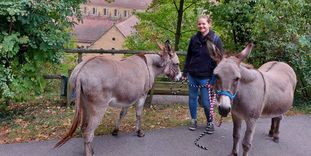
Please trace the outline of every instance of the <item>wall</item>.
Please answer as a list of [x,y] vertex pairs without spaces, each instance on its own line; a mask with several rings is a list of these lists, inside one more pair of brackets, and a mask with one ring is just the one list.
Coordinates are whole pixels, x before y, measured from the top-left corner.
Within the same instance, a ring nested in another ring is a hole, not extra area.
[[[105,17],[113,19],[126,18],[127,18],[133,14],[134,13],[134,9],[122,8],[111,7],[107,7],[92,5],[81,5],[81,8],[80,6],[83,15],[89,15]],[[94,15],[93,13],[93,9],[94,7],[96,11]],[[106,15],[104,15],[104,9],[106,9]],[[117,10],[117,16],[115,16],[115,10]],[[124,14],[125,10],[127,13],[127,15]]]
[[[100,39],[99,39],[88,48],[91,49],[101,49],[99,48],[107,49],[111,49],[120,50],[124,48],[122,46],[125,40],[125,38],[118,29],[114,26],[104,34],[102,35]],[[112,39],[114,38],[115,40]]]

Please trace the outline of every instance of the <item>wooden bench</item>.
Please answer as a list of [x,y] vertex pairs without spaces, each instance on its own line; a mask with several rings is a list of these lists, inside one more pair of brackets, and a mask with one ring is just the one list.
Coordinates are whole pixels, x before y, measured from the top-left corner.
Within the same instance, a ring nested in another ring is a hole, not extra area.
[[186,82],[173,82],[156,80],[156,81],[153,86],[151,90],[149,91],[145,104],[146,107],[150,107],[151,103],[152,103],[152,99],[154,95],[180,95],[187,96],[188,94],[188,86]]

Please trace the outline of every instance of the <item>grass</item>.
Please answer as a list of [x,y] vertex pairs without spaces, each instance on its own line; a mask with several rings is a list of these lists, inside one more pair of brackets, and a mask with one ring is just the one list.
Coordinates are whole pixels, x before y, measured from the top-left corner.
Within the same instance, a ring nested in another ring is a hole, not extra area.
[[[71,122],[74,112],[74,106],[66,107],[61,107],[61,99],[50,99],[46,100],[42,97],[27,103],[10,104],[8,113],[2,115],[0,119],[0,144],[16,143],[54,139],[60,139],[67,131],[71,127]],[[154,105],[150,108],[145,108],[142,119],[142,128],[146,131],[153,129],[182,126],[188,124],[189,118],[188,107],[185,105],[175,104],[173,105]],[[95,135],[103,135],[110,134],[114,127],[115,121],[118,117],[120,109],[116,108],[109,108],[106,112],[100,126],[96,130]],[[135,129],[135,107],[131,107],[123,121],[120,128],[121,133],[134,133]],[[204,123],[203,109],[199,108],[199,115],[198,119],[200,123]],[[78,129],[75,136],[77,137],[81,137],[80,129]]]
[[[47,99],[42,97],[39,97],[32,102],[11,104],[7,113],[2,115],[0,119],[0,144],[16,143],[47,140],[56,139],[60,139],[67,131],[71,127],[71,122],[74,112],[74,106],[66,107],[61,107],[62,101],[58,98]],[[187,106],[183,104],[173,104],[171,105],[152,105],[151,108],[145,108],[142,119],[142,128],[146,131],[156,129],[183,126],[189,124],[189,111]],[[120,109],[113,108],[109,108],[106,112],[100,126],[96,130],[95,135],[106,135],[111,133],[114,127],[115,121],[118,117]],[[120,128],[121,133],[135,133],[135,107],[131,107],[123,121]],[[311,115],[311,106],[302,101],[297,101],[305,104],[299,104],[286,114],[289,115],[294,115],[307,113]],[[205,124],[205,119],[203,109],[199,106],[198,115],[198,120],[199,124]],[[75,137],[80,137],[82,136],[79,128],[75,134]],[[228,116],[225,120],[226,121],[232,120]]]

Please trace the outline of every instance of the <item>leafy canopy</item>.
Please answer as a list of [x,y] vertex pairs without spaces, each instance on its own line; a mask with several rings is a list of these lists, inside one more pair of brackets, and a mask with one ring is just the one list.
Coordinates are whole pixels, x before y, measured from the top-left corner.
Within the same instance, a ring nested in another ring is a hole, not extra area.
[[126,41],[126,47],[130,49],[149,50],[153,49],[157,49],[156,42],[163,42],[168,39],[173,43],[176,42],[175,38],[177,27],[178,15],[178,11],[180,8],[180,2],[183,1],[183,6],[182,10],[183,12],[182,17],[180,42],[179,49],[183,50],[187,49],[189,38],[197,31],[195,22],[197,18],[198,12],[203,10],[198,10],[198,6],[205,3],[195,0],[173,0],[175,1],[167,0],[154,0],[150,7],[146,12],[138,13],[136,14],[140,20],[140,23],[136,27],[138,33],[130,37]]
[[14,96],[17,98],[19,94],[31,90],[35,91],[29,94],[42,92],[44,82],[42,78],[42,74],[47,71],[46,66],[50,63],[59,63],[62,55],[65,44],[69,42],[71,37],[70,30],[74,22],[71,17],[75,16],[80,17],[80,4],[86,2],[86,0],[48,0],[44,1],[38,0],[8,0],[0,2],[0,86],[0,100],[11,98]]

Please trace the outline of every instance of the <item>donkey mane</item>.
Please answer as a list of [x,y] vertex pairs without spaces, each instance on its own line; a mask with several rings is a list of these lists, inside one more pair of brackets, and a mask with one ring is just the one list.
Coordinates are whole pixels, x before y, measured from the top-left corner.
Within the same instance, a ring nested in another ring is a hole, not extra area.
[[[224,58],[230,58],[234,60],[234,61],[238,63],[239,61],[239,60],[236,56],[236,54],[226,54],[225,53]],[[240,65],[248,69],[254,69],[254,66],[251,64],[243,62],[241,62]]]
[[242,62],[241,61],[241,66],[242,66],[248,69],[254,69],[254,66],[250,64]]

